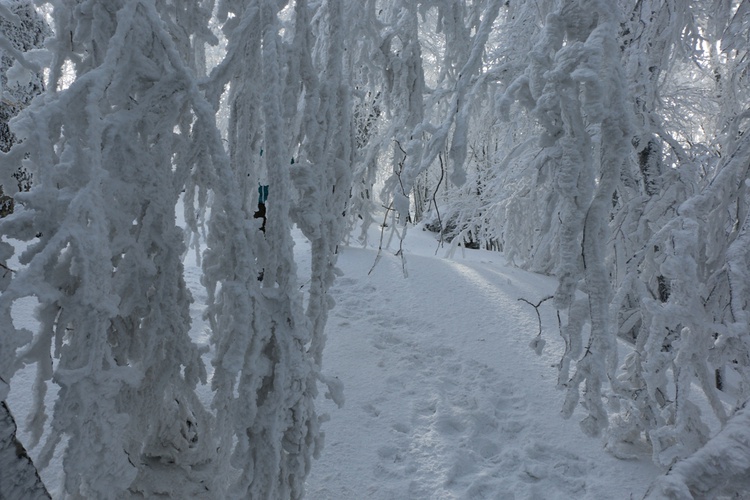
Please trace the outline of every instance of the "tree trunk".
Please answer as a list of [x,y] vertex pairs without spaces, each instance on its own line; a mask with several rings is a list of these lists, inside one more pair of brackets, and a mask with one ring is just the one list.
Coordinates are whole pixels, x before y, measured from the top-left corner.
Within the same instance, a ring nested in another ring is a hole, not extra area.
[[17,425],[5,401],[0,404],[0,498],[7,500],[23,500],[46,499],[51,498],[40,478],[34,465],[23,446],[18,440],[16,436]]

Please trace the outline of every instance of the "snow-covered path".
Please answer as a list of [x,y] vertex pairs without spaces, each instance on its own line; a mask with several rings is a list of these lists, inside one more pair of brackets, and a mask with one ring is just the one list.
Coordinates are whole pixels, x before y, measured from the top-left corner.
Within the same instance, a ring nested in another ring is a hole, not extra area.
[[408,278],[403,278],[400,259],[386,252],[372,275],[367,275],[376,254],[370,249],[344,248],[338,264],[344,272],[332,291],[337,303],[328,322],[328,342],[324,358],[326,372],[344,380],[347,402],[342,410],[323,400],[318,408],[331,414],[331,421],[325,425],[326,445],[308,480],[309,499],[584,499],[639,499],[658,472],[645,455],[638,461],[619,461],[605,452],[600,441],[584,437],[575,418],[565,422],[559,415],[563,394],[555,389],[557,352],[556,323],[550,306],[543,307],[544,335],[548,342],[544,355],[537,357],[528,345],[538,330],[534,308],[517,300],[522,297],[535,303],[554,289],[554,281],[504,266],[500,255],[475,251],[451,260],[425,256],[435,249],[415,243],[416,253],[407,253]]
[[[557,321],[549,302],[541,306],[544,338],[548,342],[541,357],[528,346],[539,329],[533,308],[517,299],[523,298],[535,303],[553,291],[554,280],[506,266],[500,253],[469,251],[449,259],[434,257],[435,243],[430,234],[413,230],[406,244],[408,278],[403,277],[400,259],[387,250],[371,275],[367,274],[376,256],[375,249],[343,247],[337,265],[343,272],[331,292],[338,305],[331,311],[327,329],[328,340],[324,355],[324,370],[344,381],[346,404],[340,409],[321,396],[317,408],[331,417],[324,425],[326,444],[307,481],[308,500],[576,499],[604,500],[639,499],[658,472],[644,451],[640,460],[620,461],[607,454],[599,440],[586,438],[578,427],[579,414],[567,421],[558,416],[564,394],[554,388],[561,344],[557,331]],[[184,275],[194,297],[192,335],[199,344],[209,341],[202,312],[206,292],[200,284],[200,271],[189,255]],[[14,379],[15,387],[9,399],[17,416],[29,413],[32,373],[23,371]],[[305,268],[309,261],[309,247],[297,231],[297,257],[300,262],[300,285],[306,286]],[[58,455],[41,475],[52,492],[59,488],[60,464]],[[16,311],[19,319],[32,318],[33,302]],[[208,386],[199,388],[207,405],[211,397]],[[22,440],[28,440],[28,434],[21,431]]]

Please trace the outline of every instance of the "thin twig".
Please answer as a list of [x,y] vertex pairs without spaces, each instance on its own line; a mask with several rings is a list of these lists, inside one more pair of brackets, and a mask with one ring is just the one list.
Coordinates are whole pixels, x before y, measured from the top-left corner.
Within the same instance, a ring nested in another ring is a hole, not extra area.
[[9,272],[13,273],[17,273],[17,271],[8,267],[4,264],[0,263],[0,268],[2,268]]
[[383,223],[381,226],[381,230],[379,246],[374,263],[368,273],[369,276],[372,273],[380,259],[382,254],[383,241],[385,229],[387,221],[388,215],[393,208],[393,202],[391,202],[389,206],[385,208],[386,210]]
[[542,333],[542,324],[539,309],[542,303],[555,297],[551,295],[541,299],[536,305],[526,299],[522,298],[519,298],[518,301],[522,301],[534,307],[536,313],[538,318],[539,329],[538,338]]
[[443,245],[443,226],[436,198],[439,188],[443,180],[445,171],[443,162],[442,153],[439,153],[438,157],[440,162],[441,170],[441,174],[432,197],[432,202],[434,205],[438,220],[440,230],[439,231],[440,238],[435,253],[437,256],[438,251]]
[[[410,213],[407,212],[403,231],[399,235],[399,249],[395,256],[400,256],[402,263],[402,270],[404,277],[408,277],[405,258],[403,251],[403,242],[407,229],[407,225],[410,221]],[[408,156],[406,152],[398,140],[394,140],[394,141],[404,155],[404,157],[399,164],[399,169],[395,174],[399,182],[402,194],[407,199],[409,198],[404,187],[401,176],[407,156]],[[396,226],[394,220],[394,232]]]
[[[408,199],[408,196],[404,187],[403,182],[401,176],[407,156],[406,152],[401,145],[399,141],[394,139],[394,141],[398,146],[401,151],[404,154],[404,158],[399,163],[399,167],[395,174],[399,182],[400,187],[402,195]],[[405,223],[409,221],[410,215],[409,213],[406,214],[407,220]]]
[[404,227],[403,232],[399,236],[399,249],[395,255],[401,258],[402,267],[402,271],[404,278],[408,278],[408,272],[406,266],[406,262],[405,255],[403,249],[403,242],[405,238],[406,227]]

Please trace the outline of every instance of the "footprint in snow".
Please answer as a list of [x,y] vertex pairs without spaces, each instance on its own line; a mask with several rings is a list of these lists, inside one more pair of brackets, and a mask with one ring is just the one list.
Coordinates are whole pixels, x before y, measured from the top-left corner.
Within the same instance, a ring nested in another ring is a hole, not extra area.
[[[500,378],[492,368],[476,362],[461,359],[453,349],[440,346],[426,348],[415,344],[412,349],[423,356],[405,352],[399,359],[405,376],[392,376],[413,392],[409,409],[411,425],[399,422],[387,447],[388,451],[399,450],[385,456],[381,453],[377,469],[379,473],[411,478],[409,498],[481,498],[482,491],[492,491],[498,479],[494,474],[501,460],[505,441],[515,438],[512,432],[505,432],[503,422],[510,420],[517,423],[513,429],[520,430],[523,419],[523,399],[515,396],[506,388],[500,388],[491,382]],[[476,377],[466,375],[476,372]]]
[[568,499],[584,497],[586,492],[585,472],[593,466],[588,461],[564,449],[545,443],[528,419],[528,406],[519,386],[497,384],[503,377],[493,368],[473,360],[464,360],[452,349],[441,346],[426,347],[419,344],[390,344],[392,348],[407,349],[398,359],[403,373],[389,376],[392,391],[411,392],[409,408],[409,426],[398,416],[392,426],[391,439],[379,449],[376,471],[381,477],[397,477],[409,480],[407,499],[449,498]]

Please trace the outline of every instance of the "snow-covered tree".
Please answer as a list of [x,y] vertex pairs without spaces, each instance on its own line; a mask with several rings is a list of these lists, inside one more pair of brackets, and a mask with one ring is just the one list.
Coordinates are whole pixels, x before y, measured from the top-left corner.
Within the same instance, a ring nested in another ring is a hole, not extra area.
[[[535,2],[488,0],[281,0],[55,0],[47,7],[56,34],[49,45],[47,93],[28,103],[42,87],[39,44],[43,29],[29,1],[0,2],[3,33],[3,110],[18,114],[0,158],[0,184],[15,192],[19,166],[35,176],[32,190],[15,195],[18,212],[1,223],[0,376],[13,387],[13,375],[27,364],[37,367],[30,445],[47,436],[38,463],[62,456],[66,495],[106,497],[122,495],[298,498],[324,436],[314,402],[320,384],[340,403],[340,387],[321,370],[338,243],[349,229],[363,242],[377,213],[400,238],[418,221],[456,244],[502,249],[512,263],[559,279],[555,299],[565,345],[557,385],[566,392],[566,416],[580,403],[587,412],[582,428],[590,435],[605,433],[610,451],[626,457],[631,441],[646,439],[656,462],[673,470],[654,490],[701,494],[726,487],[728,476],[710,468],[726,435],[739,442],[744,410],[730,411],[750,398],[747,189],[750,160],[748,66],[750,3],[746,0],[542,0]],[[213,355],[210,408],[196,397],[196,386],[210,382],[202,360],[210,348],[190,341],[189,305],[181,260],[188,246],[201,250]],[[311,243],[310,285],[300,288],[291,229],[295,224]],[[13,309],[23,301],[37,301],[37,328],[30,332],[14,322]],[[27,14],[33,39],[13,46],[14,9]],[[265,228],[255,217],[259,184],[268,186]],[[45,397],[50,382],[60,387],[48,424]],[[698,390],[715,415],[702,415],[690,394]],[[633,344],[624,360],[618,356],[617,338]],[[178,206],[184,205],[187,231],[175,224]],[[726,469],[736,476],[745,466],[741,456]],[[214,45],[215,63],[209,72],[205,46]],[[708,419],[715,418],[724,430],[712,437]]]
[[[53,2],[51,13],[55,30],[48,93],[22,113],[12,129],[21,141],[4,156],[3,182],[22,162],[37,178],[33,189],[17,198],[22,209],[2,224],[3,234],[28,243],[18,256],[20,267],[4,277],[0,309],[3,318],[1,374],[7,381],[25,364],[36,364],[38,376],[31,427],[34,442],[43,435],[46,415],[44,400],[48,381],[60,386],[40,460],[42,467],[61,449],[67,495],[107,498],[124,494],[188,496],[301,497],[310,461],[322,444],[321,421],[312,404],[321,381],[340,403],[340,386],[321,373],[327,311],[332,305],[326,291],[333,281],[336,248],[342,236],[351,183],[352,121],[348,81],[351,65],[346,53],[348,19],[357,13],[334,0],[321,3],[235,2],[194,2],[124,0],[117,2]],[[195,385],[208,382],[201,357],[205,350],[188,338],[190,295],[183,280],[184,233],[175,224],[175,211],[183,191],[189,226],[195,231],[195,210],[208,215],[208,246],[203,261],[209,297],[208,313],[216,352],[212,381],[214,415],[199,402]],[[295,222],[312,242],[312,266],[309,290],[304,298],[298,284],[290,229]],[[204,44],[217,42],[209,27],[214,9],[227,43],[226,56],[207,77]],[[25,330],[13,324],[13,305],[32,296],[38,301],[38,331]],[[256,181],[262,177],[271,187],[264,233],[253,218]],[[227,152],[215,120],[227,85],[226,101],[230,111]],[[3,242],[4,267],[14,248]]]
[[[43,91],[44,85],[40,66],[28,52],[41,48],[45,38],[50,34],[49,27],[30,0],[14,0],[6,5],[0,6],[0,71],[0,151],[7,152],[15,141],[8,122],[37,95]],[[31,178],[26,170],[19,168],[15,175],[16,183],[20,191],[26,191],[30,188]],[[13,198],[3,193],[0,187],[0,217],[13,211]]]
[[[611,451],[626,456],[629,442],[644,435],[653,448],[655,462],[668,466],[696,451],[709,439],[708,420],[727,421],[729,411],[718,392],[740,404],[746,399],[748,358],[744,335],[746,258],[742,245],[746,215],[745,150],[748,1],[694,1],[646,0],[605,3],[573,0],[504,3],[494,18],[491,2],[424,2],[408,8],[396,2],[386,3],[370,44],[396,50],[384,53],[385,78],[368,80],[385,110],[376,129],[381,154],[391,157],[384,204],[399,211],[401,224],[431,208],[429,227],[448,232],[463,244],[474,242],[503,250],[512,261],[527,268],[555,275],[560,282],[555,301],[562,314],[566,353],[561,362],[559,385],[568,392],[565,411],[570,415],[582,393],[588,415],[583,428],[593,434],[606,431]],[[408,85],[406,98],[388,71],[399,67],[404,79],[416,63],[424,83]],[[715,417],[702,415],[689,396],[696,384],[709,402]],[[633,342],[633,351],[619,364],[617,337]],[[493,24],[487,42],[480,46],[483,19]],[[418,47],[421,63],[409,62],[406,47]],[[482,61],[473,74],[464,63],[475,55]],[[463,165],[468,182],[461,186],[461,171],[442,176]],[[406,34],[416,22],[419,35],[415,42]],[[425,117],[414,127],[407,126],[413,113]]]
[[[626,104],[625,80],[620,69],[620,49],[615,36],[618,18],[616,9],[597,2],[563,2],[547,15],[544,30],[532,52],[531,62],[526,72],[510,85],[506,95],[521,95],[533,105],[532,112],[544,129],[541,145],[550,164],[556,203],[555,214],[560,220],[554,273],[560,282],[554,300],[557,308],[567,310],[568,318],[561,331],[566,343],[566,351],[561,363],[559,385],[568,391],[564,411],[570,416],[578,400],[582,385],[588,416],[582,423],[585,433],[597,434],[607,427],[607,412],[602,403],[602,385],[615,374],[616,344],[610,326],[609,309],[610,290],[604,242],[608,239],[608,222],[612,198],[628,153],[630,126]],[[580,283],[587,295],[585,306],[576,295]],[[588,338],[583,336],[582,327],[587,320],[591,326]],[[568,371],[574,362],[575,372]]]
[[[607,430],[611,450],[626,456],[627,444],[645,433],[657,463],[668,466],[695,453],[709,438],[708,421],[689,396],[696,385],[709,402],[719,423],[727,422],[727,411],[716,386],[729,390],[738,405],[746,399],[747,360],[744,337],[744,274],[748,264],[741,249],[745,208],[746,151],[743,130],[748,102],[743,90],[744,71],[727,69],[744,64],[745,2],[627,1],[591,23],[595,5],[582,2],[549,2],[542,32],[531,65],[506,92],[528,106],[545,131],[535,166],[556,165],[555,159],[571,157],[576,168],[606,160],[619,169],[610,172],[577,170],[575,176],[524,178],[520,179],[521,188],[542,189],[545,206],[560,207],[565,185],[576,186],[570,207],[580,209],[590,197],[580,190],[582,178],[600,193],[597,240],[608,244],[586,253],[591,211],[579,212],[557,208],[542,212],[541,226],[505,218],[516,235],[529,235],[507,243],[511,251],[520,252],[519,243],[530,241],[525,248],[549,252],[548,234],[555,234],[557,249],[550,252],[559,265],[551,271],[561,280],[557,301],[579,287],[588,302],[573,303],[562,331],[568,350],[562,361],[560,384],[568,390],[567,412],[578,394],[570,389],[598,372],[599,385],[586,385],[587,431]],[[587,31],[604,19],[611,19],[609,51],[602,51],[601,61],[613,68],[589,81],[576,54],[576,32]],[[619,104],[606,106],[624,124],[617,148],[603,126],[590,122],[597,114],[586,109],[588,95],[599,84],[607,98],[619,97]],[[614,340],[617,334],[635,343],[619,373]],[[561,94],[556,72],[563,69],[582,85]],[[690,462],[694,468],[703,462],[710,476],[709,453],[698,452]],[[596,287],[588,277],[593,256],[599,269]],[[604,75],[617,75],[620,90],[613,91]],[[601,333],[607,337],[610,349],[595,349]],[[528,206],[515,194],[504,206]],[[733,387],[723,387],[724,380],[734,380]],[[607,148],[618,153],[607,159]],[[574,147],[559,147],[574,139]],[[564,108],[572,97],[575,107]],[[534,259],[521,262],[533,267]],[[611,236],[601,231],[608,225]]]
[[[198,32],[183,24],[189,32],[184,38],[165,29],[165,20],[192,6],[126,0],[118,2],[56,2],[52,13],[55,31],[48,91],[22,112],[13,131],[20,140],[3,159],[2,185],[7,185],[15,166],[24,163],[36,180],[30,192],[16,196],[21,209],[2,223],[2,233],[27,243],[18,256],[21,267],[5,282],[0,304],[2,323],[0,371],[6,381],[23,365],[36,364],[35,405],[30,420],[33,441],[41,438],[48,412],[44,402],[48,381],[59,387],[46,442],[37,463],[43,467],[60,447],[65,473],[64,489],[67,495],[103,498],[119,497],[126,491],[142,494],[202,495],[213,488],[214,475],[205,473],[216,451],[210,417],[193,393],[196,384],[207,379],[200,348],[188,338],[190,295],[184,284],[181,259],[184,249],[182,230],[175,226],[175,207],[186,178],[185,166],[173,164],[174,153],[199,140],[176,131],[181,118],[199,99],[194,77],[180,57],[174,39],[187,39]],[[30,297],[37,299],[38,330],[32,332],[15,326],[12,313],[15,302]],[[3,243],[6,260],[12,252],[7,243]]]
[[[238,471],[228,495],[255,498],[301,498],[312,458],[322,446],[321,419],[313,406],[319,380],[329,385],[331,397],[340,398],[340,388],[321,373],[326,313],[332,305],[326,293],[334,278],[335,251],[344,229],[346,204],[350,193],[352,134],[344,48],[348,40],[346,10],[342,1],[332,0],[316,4],[299,1],[285,9],[285,4],[271,1],[246,4],[227,2],[219,3],[219,18],[228,42],[227,57],[213,70],[207,89],[216,107],[224,86],[228,85],[230,169],[216,179],[204,266],[209,293],[209,311],[216,348],[213,380],[214,400],[223,448],[233,450],[227,466]],[[309,291],[305,301],[299,287],[291,233],[294,222],[312,242],[312,265]],[[259,231],[259,221],[251,219],[257,197],[255,186],[260,179],[268,180],[269,192],[265,232]]]
[[[7,152],[15,140],[7,122],[44,89],[39,67],[29,61],[27,52],[40,47],[44,39],[49,33],[49,29],[30,1],[16,1],[9,4],[0,4],[0,97],[0,151]],[[10,409],[5,401],[9,387],[4,380],[0,378],[0,492],[9,498],[50,498],[23,444],[18,439],[16,422]],[[4,216],[13,211],[13,197],[3,194],[0,187],[0,216]],[[18,169],[14,175],[19,190],[27,190],[30,186],[28,173],[23,169]],[[12,272],[6,269],[5,274]]]

